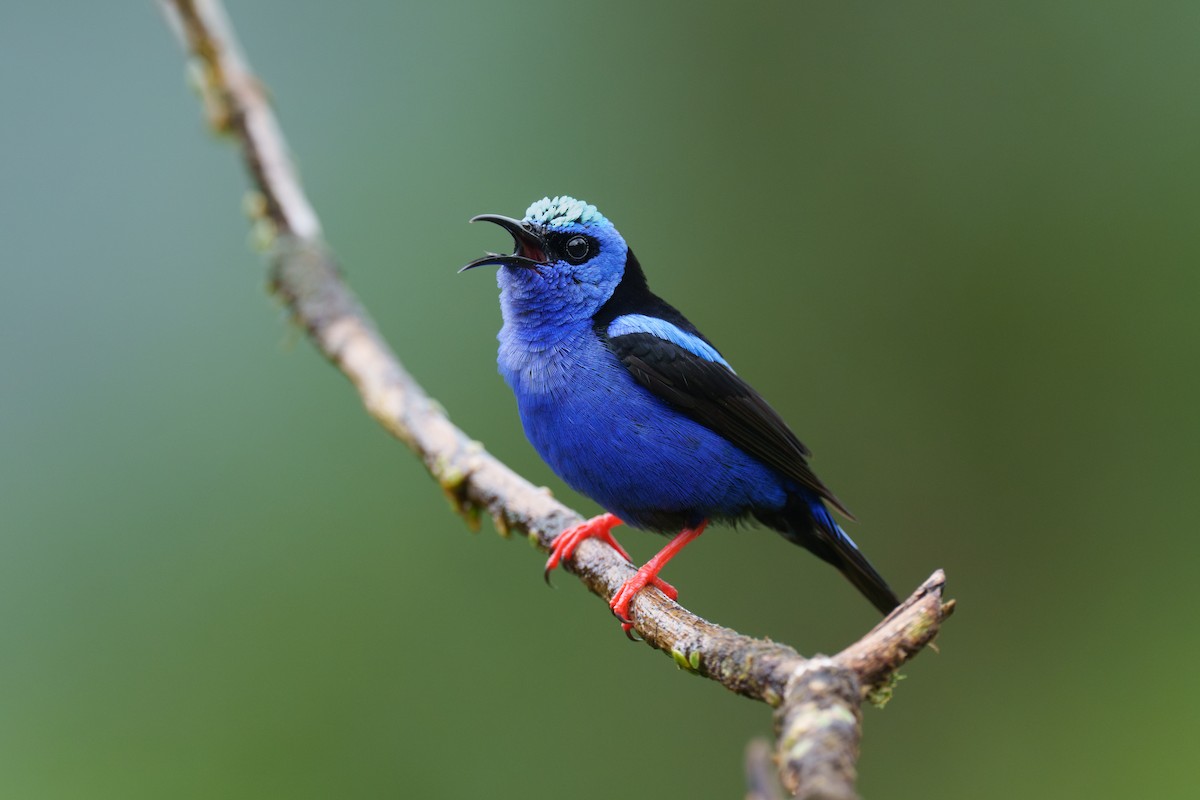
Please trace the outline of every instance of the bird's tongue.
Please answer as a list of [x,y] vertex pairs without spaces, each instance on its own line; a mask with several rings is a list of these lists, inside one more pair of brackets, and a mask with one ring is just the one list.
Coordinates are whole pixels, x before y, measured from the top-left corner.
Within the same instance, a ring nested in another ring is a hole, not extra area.
[[538,262],[542,262],[546,261],[546,257],[539,245],[535,242],[522,239],[514,236],[516,247],[514,254],[520,256],[531,259]]

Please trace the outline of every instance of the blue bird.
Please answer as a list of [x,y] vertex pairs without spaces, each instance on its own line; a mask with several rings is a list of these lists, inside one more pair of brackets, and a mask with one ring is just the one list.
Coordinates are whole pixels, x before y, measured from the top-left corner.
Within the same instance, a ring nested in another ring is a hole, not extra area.
[[554,542],[545,575],[587,538],[601,538],[632,562],[609,532],[620,524],[676,536],[619,589],[609,605],[629,634],[630,603],[639,590],[653,584],[674,600],[677,591],[657,576],[665,564],[714,521],[756,520],[838,568],[884,615],[899,605],[897,597],[831,515],[826,504],[853,518],[808,466],[809,451],[761,396],[736,373],[719,351],[684,315],[651,292],[638,260],[614,226],[594,206],[563,195],[534,202],[521,220],[491,214],[473,217],[505,227],[516,243],[513,254],[489,253],[461,269],[497,264],[503,322],[499,337],[498,369],[514,392],[525,432],[538,453],[568,485],[597,502],[608,512],[560,534]]

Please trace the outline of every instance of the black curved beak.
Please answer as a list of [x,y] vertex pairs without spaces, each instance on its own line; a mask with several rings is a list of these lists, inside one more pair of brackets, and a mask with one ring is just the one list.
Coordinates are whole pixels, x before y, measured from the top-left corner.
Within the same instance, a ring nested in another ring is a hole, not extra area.
[[515,250],[512,254],[489,253],[485,256],[469,263],[460,269],[459,273],[479,266],[496,265],[523,268],[535,268],[549,263],[545,253],[546,249],[544,241],[532,226],[524,222],[500,215],[485,214],[472,217],[470,222],[483,221],[492,222],[506,229],[514,238]]

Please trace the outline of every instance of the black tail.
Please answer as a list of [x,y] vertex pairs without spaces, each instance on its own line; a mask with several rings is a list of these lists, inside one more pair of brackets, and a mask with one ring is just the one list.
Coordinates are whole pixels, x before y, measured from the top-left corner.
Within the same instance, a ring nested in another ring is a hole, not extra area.
[[780,532],[787,539],[804,547],[823,560],[839,569],[842,573],[882,614],[887,615],[900,604],[900,600],[884,580],[835,521],[820,499],[815,497],[807,498],[795,493],[783,510],[770,515],[758,515],[761,521]]

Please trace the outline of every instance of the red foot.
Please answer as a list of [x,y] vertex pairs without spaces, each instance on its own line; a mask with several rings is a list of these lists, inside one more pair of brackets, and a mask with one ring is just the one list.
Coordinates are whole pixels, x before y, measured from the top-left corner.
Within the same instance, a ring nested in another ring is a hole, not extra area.
[[544,576],[549,583],[549,574],[562,560],[570,558],[580,543],[587,538],[596,538],[604,541],[616,550],[627,560],[631,560],[628,554],[616,541],[610,533],[611,528],[623,523],[615,515],[606,513],[593,518],[563,531],[555,538],[551,546],[551,554],[545,565]]
[[[593,518],[560,533],[552,543],[551,554],[546,563],[544,573],[545,580],[549,583],[550,572],[558,566],[560,562],[571,557],[580,543],[588,538],[595,538],[605,542],[632,564],[632,559],[610,533],[612,528],[623,523],[614,514],[606,513]],[[679,595],[676,589],[666,582],[656,578],[650,582],[673,600]]]
[[[636,575],[624,583],[609,602],[614,615],[621,621],[623,630],[628,636],[632,627],[630,616],[630,605],[634,597],[644,588],[650,584],[662,589],[662,582],[657,576],[667,563],[689,543],[700,535],[708,524],[706,520],[695,528],[685,530],[676,536],[657,554],[637,571]],[[677,593],[672,586],[669,592],[663,589],[664,593],[672,600],[677,599]]]

